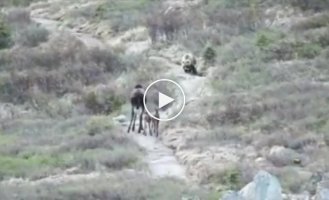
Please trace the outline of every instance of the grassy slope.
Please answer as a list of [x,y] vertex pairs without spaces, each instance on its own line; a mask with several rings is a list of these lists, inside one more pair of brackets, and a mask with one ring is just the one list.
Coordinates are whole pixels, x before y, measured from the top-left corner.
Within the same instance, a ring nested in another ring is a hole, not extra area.
[[[6,42],[0,53],[0,66],[1,74],[0,87],[1,93],[0,98],[4,109],[1,113],[0,180],[0,199],[7,199],[110,199],[179,199],[183,196],[199,196],[203,199],[217,199],[218,194],[211,195],[208,191],[195,190],[176,180],[153,180],[145,175],[126,174],[119,172],[126,169],[144,170],[141,161],[144,152],[122,132],[120,128],[111,123],[112,113],[118,113],[126,95],[123,89],[118,87],[113,83],[118,76],[127,70],[134,70],[136,63],[125,57],[109,50],[95,49],[88,49],[75,38],[66,33],[53,34],[34,24],[25,8],[14,8],[6,15],[1,16],[2,27],[6,34],[0,35]],[[79,179],[62,185],[56,185],[56,180],[43,184],[33,185],[54,175],[60,176],[72,170],[79,175],[88,174],[95,172],[111,174],[111,178],[101,177],[95,177],[90,180]],[[121,11],[114,17],[101,16],[101,20],[115,19],[120,21],[126,10],[137,10],[149,1],[137,3],[126,1],[115,6]],[[35,182],[10,183],[12,178],[24,178]],[[110,1],[98,8],[96,12],[102,12],[103,7],[107,8],[117,3]],[[98,16],[92,16],[90,20],[100,20]],[[123,30],[137,24],[128,24]],[[7,5],[14,3],[9,1]]]
[[[279,6],[281,2],[264,1],[261,5],[256,1],[245,1],[209,0],[208,5],[204,5],[192,11],[193,15],[189,15],[183,24],[176,24],[174,43],[182,44],[201,58],[205,49],[210,47],[217,53],[215,58],[207,57],[212,63],[214,72],[209,77],[210,86],[213,90],[213,96],[201,103],[200,110],[192,110],[197,115],[205,116],[199,125],[211,129],[196,141],[191,140],[187,146],[194,148],[231,144],[250,145],[256,148],[262,157],[267,157],[268,149],[275,145],[284,146],[292,150],[305,159],[300,167],[306,171],[312,173],[317,170],[326,173],[328,163],[321,158],[327,150],[328,139],[327,130],[329,126],[328,105],[328,86],[324,83],[329,80],[327,66],[329,53],[328,8],[326,1],[321,1],[322,9],[317,8],[320,2],[296,4],[292,0],[281,6],[300,6],[293,8],[310,16],[298,21],[289,29],[278,26],[267,27],[264,19],[273,19],[263,12],[273,6]],[[0,98],[4,101],[17,100],[17,103],[31,105],[41,113],[45,113],[53,117],[79,118],[73,117],[75,113],[98,114],[106,109],[109,102],[116,104],[109,112],[117,110],[125,96],[115,88],[108,88],[109,97],[83,90],[83,86],[90,86],[92,91],[96,84],[113,82],[113,73],[117,76],[123,71],[138,73],[143,70],[134,71],[139,63],[147,66],[142,59],[133,66],[130,58],[107,56],[109,52],[84,50],[77,42],[68,37],[67,41],[72,41],[64,53],[60,46],[51,49],[58,38],[45,42],[42,36],[39,43],[22,43],[24,48],[6,50],[1,53],[2,77]],[[115,34],[138,25],[144,25],[144,10],[148,8],[150,1],[125,1],[121,3],[107,1],[102,4],[76,10],[65,14],[74,27],[77,19],[87,21],[91,23],[110,22],[111,31]],[[114,151],[102,143],[95,149],[82,151],[70,148],[62,155],[48,157],[59,152],[51,148],[47,153],[41,153],[48,145],[37,144],[43,137],[29,145],[33,150],[21,154],[10,154],[4,152],[3,160],[12,164],[1,171],[6,176],[30,174],[22,169],[11,171],[17,163],[31,169],[41,165],[48,174],[54,168],[63,168],[82,163],[80,159],[71,159],[76,156],[88,160],[95,154]],[[286,175],[296,171],[296,166],[291,164],[291,158],[281,158],[271,162],[275,167],[272,172],[278,175],[286,191],[295,192],[313,189],[307,186],[308,179],[294,181]],[[57,136],[57,127],[66,120],[55,121],[47,128],[56,142],[65,144],[69,137],[93,143],[112,135],[107,131],[91,136],[86,133],[87,127],[81,129],[82,134],[78,134],[70,129],[63,131],[63,136]],[[221,174],[212,174],[207,181],[218,185],[222,184],[235,189],[251,179],[242,180],[243,171],[233,168]],[[3,137],[5,145],[11,146],[13,140],[24,140],[30,135],[14,129],[9,126]],[[76,103],[67,104],[60,100],[66,93],[74,93],[81,97]],[[191,116],[183,116],[185,124],[197,125]],[[32,129],[54,119],[48,119],[39,123],[33,123],[27,128]],[[28,62],[31,69],[19,64],[16,60],[23,59],[23,63]],[[37,85],[39,89],[25,88],[26,83]],[[203,24],[201,19],[205,19],[210,29],[203,29]],[[45,83],[55,83],[56,87],[43,87]],[[134,155],[127,154],[127,161],[134,160]],[[12,127],[25,127],[23,121]],[[163,19],[175,22],[183,18]],[[26,41],[13,37],[14,42]],[[94,170],[92,163],[87,169]],[[22,54],[22,58],[11,57]],[[313,14],[314,10],[322,13]],[[107,12],[114,9],[118,12]],[[14,73],[10,72],[14,65]],[[41,136],[40,130],[35,132]],[[15,20],[8,25],[17,23]],[[32,146],[38,146],[35,151]],[[77,48],[79,53],[75,57]]]

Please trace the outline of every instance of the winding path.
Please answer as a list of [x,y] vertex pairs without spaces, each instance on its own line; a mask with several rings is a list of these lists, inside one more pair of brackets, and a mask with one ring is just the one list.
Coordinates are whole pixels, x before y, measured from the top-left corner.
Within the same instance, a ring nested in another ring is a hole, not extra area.
[[[187,180],[186,171],[185,167],[178,162],[175,156],[173,151],[167,147],[159,140],[153,137],[145,136],[141,134],[131,134],[131,138],[140,146],[145,149],[146,153],[144,160],[149,166],[149,171],[152,177],[156,178],[167,177],[171,177],[183,180]],[[70,33],[76,37],[80,40],[88,47],[100,47],[107,48],[108,41],[104,42],[99,39],[94,37],[87,34],[74,32],[73,30],[66,27],[60,26],[60,22],[53,20],[38,17],[32,15],[32,19],[39,24],[47,29],[51,32],[54,32],[62,30]],[[128,123],[126,119],[125,121],[121,122],[122,127],[124,132]],[[141,42],[136,42],[137,46]],[[129,45],[133,45],[131,41]]]

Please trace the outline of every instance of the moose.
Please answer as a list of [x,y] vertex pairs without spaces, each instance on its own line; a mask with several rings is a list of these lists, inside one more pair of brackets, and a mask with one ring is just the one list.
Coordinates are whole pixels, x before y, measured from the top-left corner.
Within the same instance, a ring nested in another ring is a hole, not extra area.
[[159,110],[157,109],[155,109],[154,118],[147,112],[145,112],[144,120],[145,124],[144,126],[145,128],[149,127],[148,128],[149,135],[153,136],[153,132],[157,138],[159,134],[159,117],[160,119]]
[[[135,131],[135,125],[137,116],[137,112],[140,111],[139,116],[139,124],[138,133],[141,133],[143,130],[143,134],[146,135],[146,132],[143,127],[143,119],[144,121],[144,127],[147,128],[148,126],[149,135],[153,135],[154,132],[157,138],[159,134],[158,128],[159,130],[159,121],[158,119],[160,118],[159,111],[157,108],[155,111],[154,118],[148,114],[145,110],[143,99],[144,99],[145,90],[141,84],[137,84],[133,89],[130,96],[131,110],[131,117],[127,132],[128,132],[129,134],[130,130]],[[145,97],[145,102],[146,104],[147,100]]]
[[139,123],[138,134],[139,132],[140,134],[143,129],[143,115],[145,111],[145,109],[143,101],[145,90],[142,85],[138,84],[137,84],[132,91],[130,96],[131,110],[131,117],[127,132],[128,132],[129,134],[130,130],[135,131],[135,124],[137,116],[137,111],[140,111],[139,116]]

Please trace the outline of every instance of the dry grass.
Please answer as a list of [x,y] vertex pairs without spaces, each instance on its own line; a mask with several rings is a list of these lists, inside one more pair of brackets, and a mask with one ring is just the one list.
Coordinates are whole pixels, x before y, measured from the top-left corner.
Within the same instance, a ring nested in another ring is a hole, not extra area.
[[66,35],[62,35],[51,39],[52,40],[35,48],[19,47],[7,51],[1,52],[1,56],[2,70],[6,72],[1,76],[2,82],[0,87],[2,92],[1,99],[5,101],[20,103],[35,101],[39,101],[38,96],[43,94],[53,96],[61,97],[68,93],[82,93],[82,86],[89,86],[107,82],[114,74],[118,74],[125,69],[125,65],[120,60],[120,58],[113,54],[110,50],[96,49],[87,49],[82,43],[72,36]]
[[198,190],[188,186],[181,182],[173,179],[163,179],[155,180],[140,174],[128,173],[117,173],[119,174],[108,177],[96,177],[90,180],[74,181],[58,185],[49,183],[40,185],[32,186],[27,185],[11,186],[2,185],[0,195],[1,199],[6,200],[13,199],[17,200],[23,198],[27,200],[56,200],[54,199],[63,200],[73,199],[90,200],[94,199],[105,200],[111,199],[116,200],[127,200],[134,199],[138,200],[147,199],[154,200],[181,199],[187,198],[200,199],[207,199],[211,200],[215,199],[207,190]]
[[108,170],[116,170],[134,166],[141,155],[141,151],[135,143],[131,142],[129,138],[122,134],[120,129],[113,126],[108,118],[104,116],[94,117],[86,117],[78,117],[65,120],[59,119],[36,119],[32,120],[26,119],[17,119],[12,121],[5,126],[2,132],[2,140],[4,141],[0,148],[1,160],[1,165],[0,169],[1,179],[6,179],[12,177],[19,177],[36,179],[58,173],[68,168],[77,167],[82,171],[87,172],[103,169]]
[[[328,151],[329,103],[328,88],[329,72],[327,68],[328,58],[328,23],[327,2],[321,1],[264,1],[261,5],[254,1],[246,1],[210,0],[188,11],[176,11],[171,15],[161,15],[158,0],[153,7],[150,0],[117,2],[112,0],[86,7],[81,7],[64,16],[79,24],[79,20],[97,24],[99,22],[109,24],[111,33],[117,34],[136,26],[146,24],[152,41],[159,41],[158,35],[165,35],[170,42],[165,44],[156,44],[155,49],[159,50],[172,42],[184,45],[188,50],[199,56],[209,47],[213,50],[206,59],[214,66],[212,73],[208,77],[213,94],[199,104],[192,105],[173,125],[200,128],[195,137],[186,137],[185,149],[199,149],[203,151],[218,146],[235,145],[242,149],[249,146],[257,151],[256,156],[262,157],[274,174],[278,175],[286,191],[297,192],[309,189],[306,183],[311,179],[307,176],[298,176],[303,168],[307,174],[317,171],[324,172],[328,170],[329,163],[323,159]],[[17,9],[10,12],[6,21],[15,30],[19,37],[14,37],[15,48],[0,53],[1,72],[0,97],[2,101],[30,104],[41,113],[45,112],[55,119],[37,120],[16,119],[5,124],[2,140],[4,144],[0,151],[3,155],[1,173],[2,177],[18,176],[34,178],[56,173],[57,169],[64,169],[78,165],[83,172],[97,170],[100,166],[108,171],[135,166],[139,159],[134,152],[141,152],[129,139],[122,135],[102,116],[95,118],[75,116],[84,114],[99,115],[112,113],[119,109],[127,97],[125,91],[129,91],[137,82],[146,85],[164,72],[166,67],[147,61],[148,55],[138,57],[119,55],[110,50],[86,48],[81,42],[68,35],[47,38],[44,31],[32,23],[27,10]],[[22,195],[32,199],[52,199],[54,195],[64,199],[88,199],[92,198],[107,199],[166,199],[179,199],[182,190],[175,183],[167,182],[154,186],[152,181],[146,181],[142,178],[138,181],[130,179],[124,183],[126,188],[120,186],[109,189],[101,184],[99,188],[88,185],[72,185],[68,188],[59,188],[49,193],[25,193],[26,188],[22,188]],[[307,14],[312,16],[295,24],[291,29],[269,28],[265,22],[269,19],[264,12],[269,7],[284,3],[308,10]],[[214,182],[235,190],[251,179],[255,164],[252,156],[239,167],[233,167],[209,176],[207,182]],[[276,146],[284,147],[286,154],[270,154],[270,149]],[[16,29],[18,24],[29,24],[23,30]],[[33,188],[29,191],[49,191],[43,188]],[[127,185],[131,188],[131,193],[126,191]],[[294,163],[296,156],[301,162]],[[20,32],[29,32],[25,37]],[[313,15],[314,10],[322,12]],[[166,192],[168,187],[174,193]],[[152,13],[148,17],[145,13]]]
[[[259,156],[266,161],[264,168],[279,176],[286,191],[296,193],[306,190],[312,191],[307,186],[310,178],[304,174],[314,174],[316,168],[325,174],[329,162],[318,159],[328,148],[327,143],[327,131],[329,123],[328,96],[328,88],[329,73],[324,63],[328,62],[327,25],[327,11],[315,15],[301,22],[290,30],[264,28],[262,21],[256,20],[263,15],[257,9],[253,10],[248,5],[226,5],[224,0],[220,2],[209,1],[206,16],[216,20],[210,20],[209,29],[202,30],[197,20],[191,26],[198,27],[198,31],[203,34],[208,31],[221,27],[219,34],[222,39],[217,43],[209,37],[213,48],[218,56],[214,63],[215,67],[209,76],[210,86],[214,89],[212,95],[208,96],[206,100],[200,101],[186,108],[185,112],[172,127],[193,127],[199,130],[196,136],[189,137],[189,133],[183,133],[184,145],[184,150],[199,150],[203,153],[216,146],[235,145],[240,148],[253,147],[258,152],[252,160],[247,160],[251,165],[246,167],[255,169],[257,164],[255,159]],[[186,35],[195,39],[187,39],[190,43],[186,44],[182,36],[179,40],[199,55],[204,46],[210,40],[197,38],[191,31]],[[283,154],[270,154],[271,148],[277,146],[285,149]],[[214,13],[209,7],[215,8],[214,4],[225,11]],[[200,163],[209,163],[209,158],[200,159]],[[248,12],[259,14],[248,18]],[[306,172],[297,179],[293,179],[297,174]],[[215,176],[212,181],[224,182]],[[296,175],[288,176],[289,170]],[[233,25],[231,29],[222,27]],[[240,17],[245,20],[233,20]],[[254,152],[245,152],[246,156]],[[251,178],[248,174],[242,176]],[[246,8],[237,10],[242,6]]]

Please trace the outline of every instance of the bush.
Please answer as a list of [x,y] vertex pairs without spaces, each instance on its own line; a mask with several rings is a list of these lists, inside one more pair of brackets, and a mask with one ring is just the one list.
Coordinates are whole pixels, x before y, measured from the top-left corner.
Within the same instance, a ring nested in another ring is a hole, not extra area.
[[303,10],[309,10],[320,11],[325,10],[329,8],[329,2],[326,0],[291,0],[289,1],[288,1],[291,5],[302,9]]
[[6,19],[9,24],[15,28],[19,30],[23,26],[29,25],[32,21],[31,18],[30,13],[27,9],[23,8],[14,8],[10,10],[9,11],[7,15],[6,14]]
[[38,171],[41,172],[45,170],[50,167],[54,168],[57,167],[65,165],[65,161],[60,159],[61,158],[53,157],[50,155],[31,155],[25,154],[27,155],[16,157],[12,157],[4,156],[2,155],[0,159],[0,179],[3,180],[4,178],[13,177],[25,177],[30,176],[37,173]]
[[20,199],[29,200],[52,200],[56,199],[65,200],[75,199],[84,200],[90,200],[94,199],[101,200],[129,200],[133,199],[138,200],[166,200],[171,199],[175,200],[182,199],[204,199],[213,200],[218,199],[218,196],[214,196],[210,199],[210,191],[203,189],[197,189],[186,184],[181,181],[170,178],[161,178],[155,180],[143,174],[136,172],[119,172],[116,174],[102,174],[98,173],[83,175],[78,175],[76,179],[73,174],[72,179],[61,181],[61,184],[56,184],[58,180],[33,184],[25,184],[24,182],[21,184],[4,184],[1,186],[0,197],[3,200],[16,200]]
[[[19,46],[8,51],[0,52],[0,62],[3,71],[11,71],[11,73],[3,73],[0,82],[0,99],[17,103],[23,103],[33,99],[33,88],[38,88],[41,92],[59,97],[71,92],[75,93],[80,92],[82,87],[104,82],[109,79],[112,75],[116,75],[125,70],[129,63],[122,58],[114,54],[111,50],[103,49],[87,49],[78,39],[61,33],[61,36],[53,38],[49,41],[34,48],[23,47]],[[111,108],[117,109],[120,105],[121,100],[108,96],[103,95],[100,103],[111,102]],[[35,42],[40,42],[40,38],[37,36]],[[108,113],[110,108],[106,109]],[[128,60],[131,61],[131,56]]]
[[248,124],[252,122],[260,117],[263,111],[263,108],[259,105],[249,105],[246,103],[249,99],[241,97],[233,95],[232,95],[223,100],[222,99],[221,105],[222,104],[224,108],[219,109],[212,109],[212,111],[208,113],[207,117],[206,118],[210,125],[214,125],[215,126],[219,123],[223,125],[242,124]]
[[7,25],[0,16],[0,49],[8,48],[11,44],[11,33],[9,27]]
[[4,136],[0,147],[0,178],[18,177],[31,178],[40,178],[46,175],[47,176],[61,172],[67,168],[78,167],[85,171],[100,170],[97,167],[101,165],[104,169],[121,169],[132,165],[137,162],[141,153],[139,147],[123,134],[121,130],[114,127],[110,120],[106,116],[88,117],[80,117],[65,119],[39,119],[27,120],[19,119],[11,120],[2,132]]
[[251,60],[251,62],[257,62],[258,60],[259,59],[255,59],[261,57],[261,53],[259,49],[254,43],[252,39],[248,37],[244,37],[240,36],[242,37],[237,37],[231,40],[231,42],[223,46],[222,45],[218,51],[218,54],[221,55],[219,58],[220,63],[225,65],[229,63],[250,62],[245,60]]
[[204,51],[203,56],[204,61],[205,59],[206,64],[214,64],[216,57],[216,53],[214,49],[210,46],[207,46]]
[[320,45],[316,44],[307,43],[298,41],[280,41],[280,42],[269,46],[265,51],[265,60],[273,60],[271,59],[280,60],[290,60],[300,58],[304,58],[311,59],[321,54],[322,48]]
[[39,1],[37,0],[5,0],[0,2],[0,6],[27,6],[31,4],[33,2]]
[[49,34],[47,30],[46,29],[34,24],[32,24],[20,29],[15,38],[15,43],[25,46],[32,47],[38,46],[40,43],[45,42],[48,40],[48,36]]
[[321,51],[322,51],[322,47],[320,45],[314,44],[306,44],[304,45],[303,45],[299,48],[297,50],[298,57],[303,58],[311,59],[316,57],[316,56],[320,55]]
[[284,34],[274,30],[263,30],[259,32],[258,31],[256,38],[256,44],[259,48],[264,49],[266,48],[277,41],[278,40],[282,39],[284,36]]
[[210,181],[213,183],[220,184],[223,188],[225,190],[237,190],[241,188],[242,186],[241,173],[237,167],[235,166],[232,167],[234,168],[228,168],[221,171],[217,173],[213,174],[209,177],[209,181]]
[[328,46],[329,46],[329,27],[325,28],[323,28],[309,31],[304,34],[305,38],[311,42],[319,45],[324,48]]
[[318,28],[325,27],[329,24],[329,12],[325,12],[325,13],[318,14],[311,17],[305,19],[299,22],[295,25],[292,28],[296,30],[303,30],[314,29]]
[[83,100],[85,107],[93,114],[108,114],[116,110],[119,110],[121,106],[124,102],[125,100],[125,96],[118,91],[120,89],[113,86],[109,87],[108,86],[104,86],[104,87],[100,86],[92,91],[86,93]]

